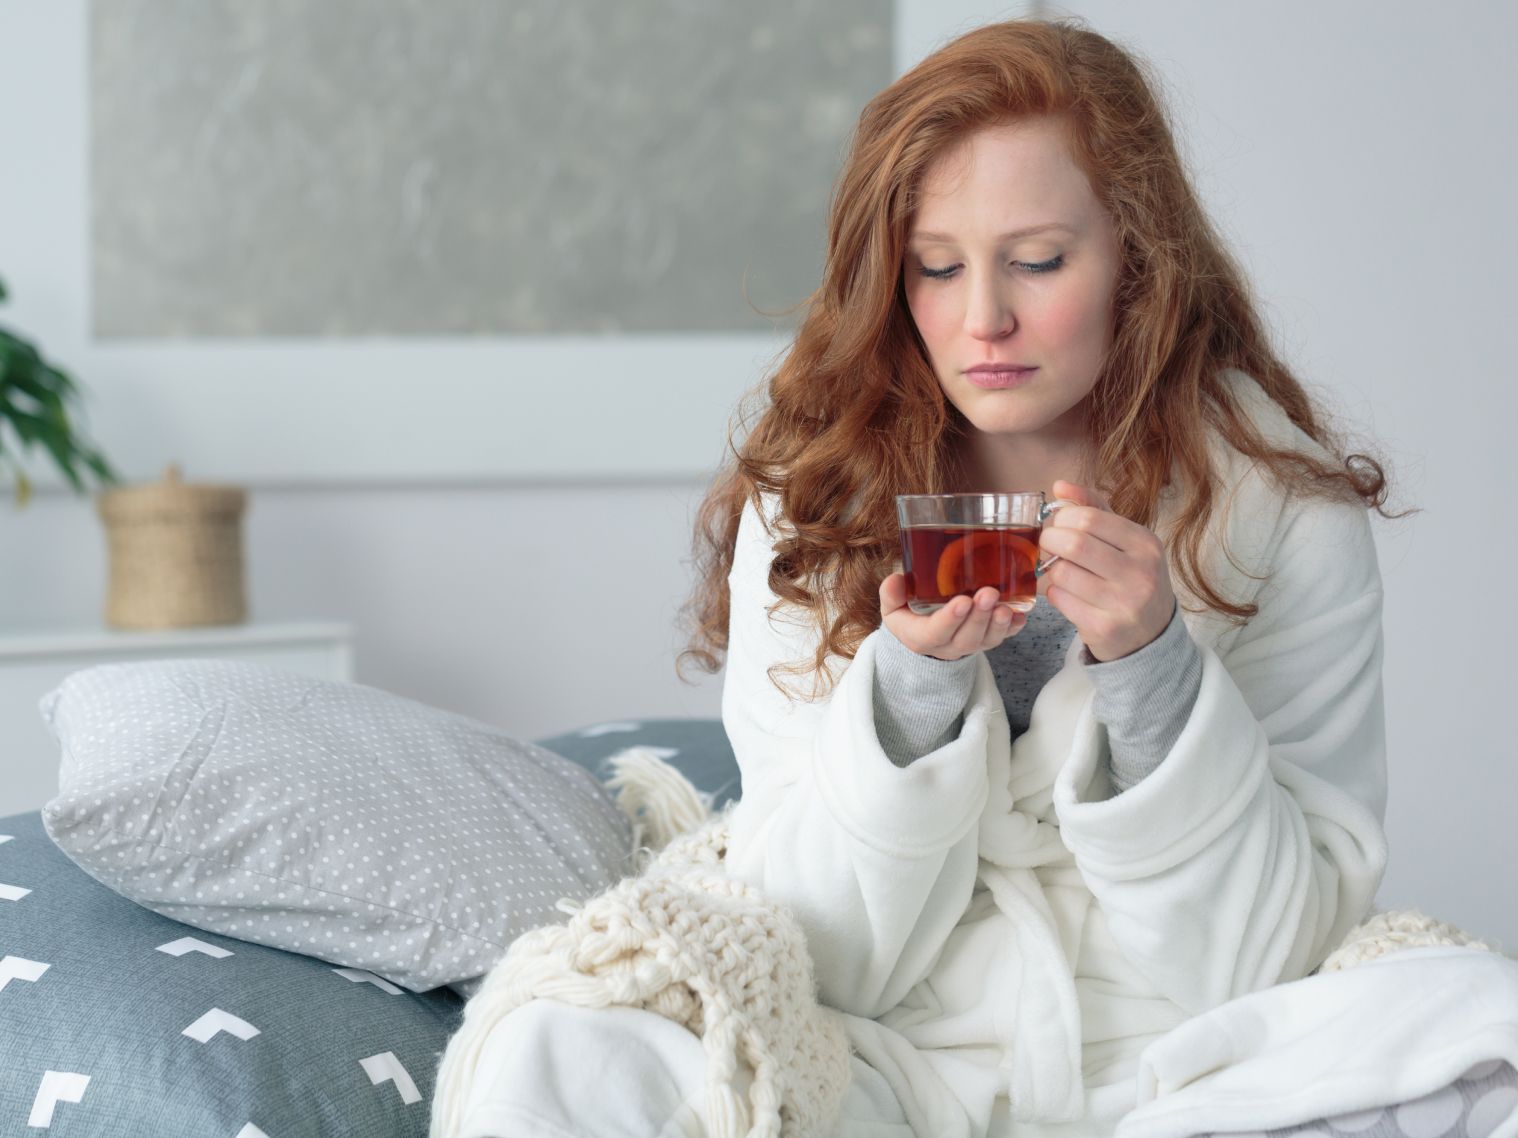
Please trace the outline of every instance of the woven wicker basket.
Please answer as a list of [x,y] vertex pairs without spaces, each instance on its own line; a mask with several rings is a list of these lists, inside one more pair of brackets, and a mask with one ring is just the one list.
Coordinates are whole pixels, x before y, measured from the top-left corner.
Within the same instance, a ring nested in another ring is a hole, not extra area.
[[171,464],[160,483],[102,490],[96,497],[97,511],[106,527],[110,574],[105,620],[108,626],[121,629],[156,629],[242,623],[247,615],[241,522],[246,506],[246,492],[235,487],[183,484],[178,467]]

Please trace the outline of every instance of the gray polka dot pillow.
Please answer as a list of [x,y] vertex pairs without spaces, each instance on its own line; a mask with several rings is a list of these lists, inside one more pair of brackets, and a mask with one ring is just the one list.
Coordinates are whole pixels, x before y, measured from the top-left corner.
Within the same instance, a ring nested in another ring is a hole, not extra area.
[[365,970],[416,992],[482,977],[521,931],[566,919],[555,902],[593,897],[631,871],[630,824],[591,772],[556,754],[488,725],[363,685],[322,681],[250,663],[218,660],[169,660],[95,666],[75,673],[42,700],[41,710],[61,748],[60,790],[41,810],[47,833],[74,862],[102,883],[154,911],[195,927]]

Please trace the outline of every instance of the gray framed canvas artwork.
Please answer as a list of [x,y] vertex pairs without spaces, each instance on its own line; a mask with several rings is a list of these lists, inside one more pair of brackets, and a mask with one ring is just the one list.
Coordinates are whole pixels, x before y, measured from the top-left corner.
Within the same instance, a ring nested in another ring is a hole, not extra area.
[[865,101],[892,80],[892,5],[884,0],[781,0],[763,5],[691,0],[324,0],[114,0],[89,6],[93,332],[103,338],[323,337],[770,331],[817,285],[828,200],[849,133]]

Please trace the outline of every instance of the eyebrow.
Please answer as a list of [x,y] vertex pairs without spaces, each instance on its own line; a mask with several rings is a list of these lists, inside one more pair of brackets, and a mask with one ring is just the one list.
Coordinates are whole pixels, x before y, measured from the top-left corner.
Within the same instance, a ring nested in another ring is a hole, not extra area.
[[[1074,234],[1074,228],[1063,223],[1049,222],[1026,227],[1003,233],[997,236],[998,241],[1011,240],[1055,230],[1060,230]],[[917,231],[910,234],[910,240],[946,243],[954,243],[954,238],[948,235],[923,231]]]

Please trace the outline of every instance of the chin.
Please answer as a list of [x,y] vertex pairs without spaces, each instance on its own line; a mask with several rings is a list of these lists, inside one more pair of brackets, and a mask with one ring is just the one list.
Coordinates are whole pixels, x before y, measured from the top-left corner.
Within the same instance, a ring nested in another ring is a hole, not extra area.
[[1049,414],[1034,406],[993,408],[982,406],[971,406],[968,411],[961,407],[961,412],[971,427],[977,432],[988,435],[1019,435],[1037,432],[1050,425],[1058,416]]
[[1025,435],[1041,432],[1057,424],[1065,426],[1064,420],[1079,416],[1083,399],[1069,405],[1063,399],[1052,405],[1032,391],[996,393],[977,391],[970,393],[970,398],[954,400],[954,404],[973,429],[985,435]]

